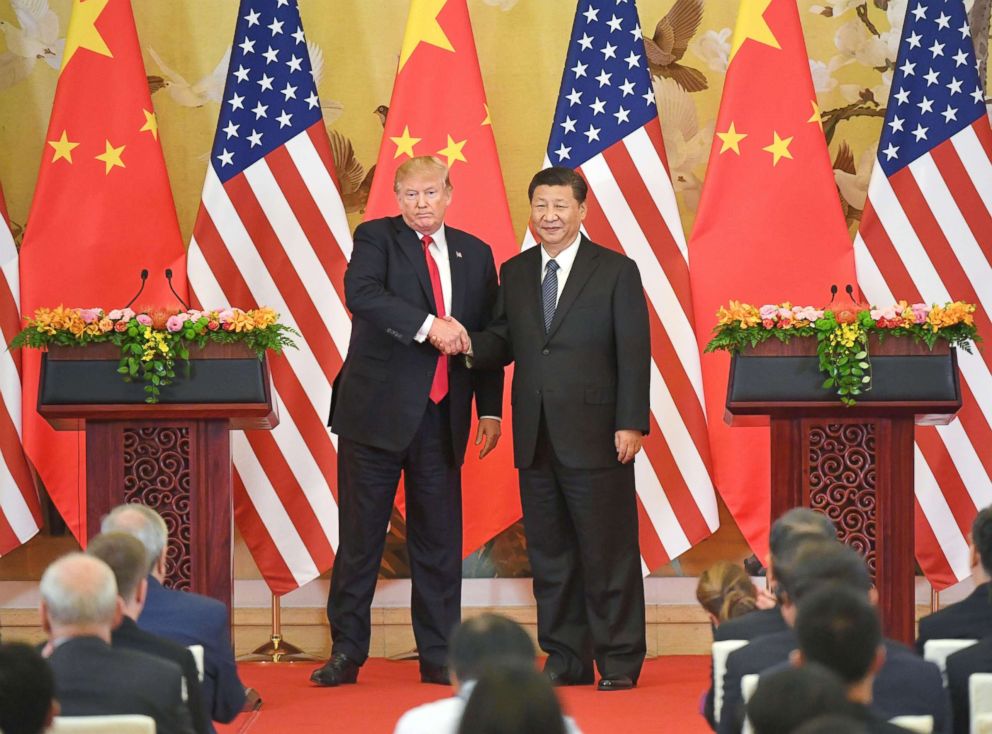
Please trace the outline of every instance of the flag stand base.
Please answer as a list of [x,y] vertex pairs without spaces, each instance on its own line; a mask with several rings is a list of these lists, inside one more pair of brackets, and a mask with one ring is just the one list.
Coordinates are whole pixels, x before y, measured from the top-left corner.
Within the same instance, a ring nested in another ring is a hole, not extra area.
[[272,594],[272,628],[269,641],[255,649],[250,654],[240,657],[239,661],[250,662],[268,662],[275,663],[298,662],[320,662],[321,659],[304,652],[298,647],[284,640],[281,631],[281,613],[280,598]]

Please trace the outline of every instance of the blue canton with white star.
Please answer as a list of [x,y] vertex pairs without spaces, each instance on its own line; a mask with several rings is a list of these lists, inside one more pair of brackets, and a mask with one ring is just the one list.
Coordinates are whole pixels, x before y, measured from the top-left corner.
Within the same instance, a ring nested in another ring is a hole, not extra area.
[[242,0],[240,7],[217,131],[211,155],[211,162],[220,180],[225,182],[321,119],[322,115],[296,0]]
[[985,115],[984,93],[978,74],[976,56],[963,3],[959,0],[912,0],[908,8],[877,157],[886,175],[890,176]]
[[635,4],[632,0],[579,0],[547,152],[551,164],[576,168],[658,116]]

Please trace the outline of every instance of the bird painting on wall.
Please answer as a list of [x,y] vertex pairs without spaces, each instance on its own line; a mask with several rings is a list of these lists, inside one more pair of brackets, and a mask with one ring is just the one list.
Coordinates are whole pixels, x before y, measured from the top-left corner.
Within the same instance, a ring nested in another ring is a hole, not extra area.
[[200,107],[210,101],[218,102],[222,100],[231,52],[229,47],[212,72],[198,81],[191,84],[178,72],[169,67],[155,50],[150,45],[147,51],[163,76],[148,76],[150,91],[153,94],[161,89],[166,89],[173,100],[182,107]]
[[56,71],[60,69],[65,39],[59,36],[60,29],[58,17],[50,8],[47,0],[10,0],[18,24],[0,19],[0,29],[6,42],[7,51],[0,53],[0,89],[10,87],[27,77],[39,61],[43,61]]
[[650,70],[653,75],[672,79],[688,92],[698,92],[708,88],[706,77],[702,72],[692,67],[679,63],[683,57],[691,40],[698,30],[703,16],[704,0],[676,0],[670,11],[659,21],[652,36],[644,35],[644,46]]

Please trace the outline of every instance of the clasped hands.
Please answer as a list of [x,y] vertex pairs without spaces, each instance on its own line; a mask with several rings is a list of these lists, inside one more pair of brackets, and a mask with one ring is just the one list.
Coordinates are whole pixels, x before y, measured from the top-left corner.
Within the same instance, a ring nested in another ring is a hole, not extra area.
[[435,317],[428,333],[428,340],[438,351],[448,356],[452,356],[471,352],[471,340],[466,330],[454,317],[448,315],[443,317]]

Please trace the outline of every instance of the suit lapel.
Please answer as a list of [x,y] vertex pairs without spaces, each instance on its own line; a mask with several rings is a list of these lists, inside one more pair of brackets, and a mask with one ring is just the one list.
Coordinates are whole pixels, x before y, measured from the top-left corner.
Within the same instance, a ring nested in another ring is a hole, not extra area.
[[578,244],[579,248],[564,287],[561,297],[558,302],[552,322],[545,339],[545,344],[553,337],[567,313],[598,264],[598,258],[599,254],[587,239],[583,236]]
[[434,303],[433,290],[430,280],[422,245],[418,235],[403,222],[402,217],[396,217],[393,222],[400,251],[409,259],[412,268],[418,279],[428,303],[433,304],[436,314],[436,304]]
[[466,267],[466,262],[460,247],[460,238],[457,232],[448,227],[445,227],[452,292],[451,297],[451,315],[458,319],[462,317],[463,313],[464,300],[467,286],[466,280],[467,276]]
[[540,243],[526,251],[528,259],[525,269],[523,303],[533,303],[532,314],[539,333],[544,333],[543,305],[541,291],[541,281],[542,277],[541,266],[542,260]]

